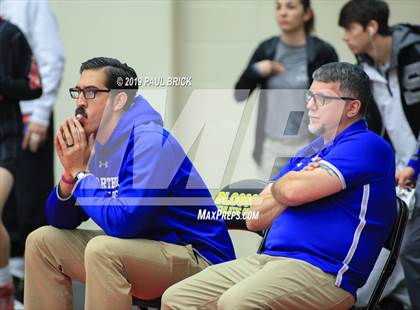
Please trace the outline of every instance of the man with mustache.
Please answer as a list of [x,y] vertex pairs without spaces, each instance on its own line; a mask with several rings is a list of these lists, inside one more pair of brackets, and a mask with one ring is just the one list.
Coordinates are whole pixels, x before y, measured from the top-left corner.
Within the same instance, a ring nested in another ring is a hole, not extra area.
[[[174,137],[163,128],[162,118],[141,95],[136,97],[137,87],[126,86],[124,81],[138,79],[135,70],[113,58],[97,57],[84,62],[80,69],[80,78],[76,86],[69,90],[72,98],[76,100],[76,117],[66,119],[57,132],[55,140],[57,153],[64,170],[61,180],[49,197],[46,204],[46,213],[50,226],[43,227],[30,234],[27,240],[25,258],[25,309],[72,309],[71,278],[86,283],[85,309],[131,309],[132,295],[145,299],[159,298],[167,287],[211,265],[233,259],[234,255],[232,244],[223,221],[216,219],[201,222],[197,220],[198,210],[204,209],[210,212],[217,210],[209,192],[199,174]],[[76,229],[81,222],[91,219],[103,229],[98,231]]]
[[256,231],[269,229],[264,250],[260,253],[211,267],[169,288],[162,297],[162,309],[278,309],[292,310],[350,309],[355,300],[356,290],[364,284],[390,231],[396,217],[396,203],[394,179],[394,157],[391,147],[381,138],[368,130],[364,117],[370,97],[369,78],[360,67],[346,63],[331,63],[322,66],[313,73],[313,83],[304,96],[310,119],[309,131],[320,136],[296,154],[255,200],[251,210],[259,212],[258,219],[247,220],[248,229]]

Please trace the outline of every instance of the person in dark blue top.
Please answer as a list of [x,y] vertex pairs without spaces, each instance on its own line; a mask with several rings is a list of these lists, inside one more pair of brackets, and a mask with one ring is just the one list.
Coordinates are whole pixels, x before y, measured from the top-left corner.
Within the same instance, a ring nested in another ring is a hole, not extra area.
[[357,289],[363,285],[372,269],[382,247],[390,232],[396,216],[395,171],[395,160],[392,148],[385,140],[367,129],[364,115],[371,96],[368,77],[360,67],[347,63],[329,63],[314,71],[312,86],[304,95],[309,117],[309,130],[319,137],[295,155],[258,197],[251,209],[259,213],[259,218],[247,220],[248,229],[257,231],[270,228],[263,252],[254,255],[211,267],[169,288],[162,297],[163,309],[205,309],[217,303],[217,309],[350,309],[354,303]]
[[[24,303],[26,309],[51,309],[72,308],[71,278],[86,283],[85,308],[115,309],[131,309],[132,295],[145,299],[158,298],[167,287],[211,265],[235,259],[234,250],[224,222],[217,219],[198,221],[198,211],[216,212],[216,207],[204,182],[176,139],[164,128],[162,118],[142,96],[135,97],[137,88],[132,86],[138,77],[132,68],[115,59],[100,57],[91,59],[82,64],[78,84],[69,90],[72,98],[76,100],[75,118],[67,118],[57,132],[55,141],[57,153],[64,170],[61,181],[51,193],[46,204],[46,215],[50,225],[34,231],[27,239],[25,259],[25,290]],[[77,229],[80,224],[90,218],[103,230],[97,231]]]

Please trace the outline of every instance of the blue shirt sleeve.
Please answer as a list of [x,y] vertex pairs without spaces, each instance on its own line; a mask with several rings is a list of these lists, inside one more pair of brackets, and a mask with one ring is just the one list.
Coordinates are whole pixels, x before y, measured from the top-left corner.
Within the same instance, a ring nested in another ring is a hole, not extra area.
[[151,133],[147,134],[147,139],[139,133],[135,133],[134,145],[131,149],[127,159],[122,166],[120,177],[121,181],[117,197],[110,197],[93,175],[83,178],[76,186],[73,194],[81,208],[110,236],[125,238],[131,238],[138,237],[147,232],[148,228],[153,222],[153,218],[161,207],[169,204],[165,198],[169,196],[170,183],[176,174],[185,154],[176,154],[169,140],[165,140],[161,133]]
[[390,169],[395,172],[395,161],[392,149],[383,139],[367,131],[366,134],[344,137],[337,142],[326,151],[319,154],[321,158],[320,163],[326,165],[334,171],[340,179],[343,189],[370,183],[372,180],[382,178],[388,175]]
[[408,164],[409,167],[413,168],[415,172],[413,177],[416,181],[420,172],[420,136],[419,138],[419,147],[417,151],[411,158]]
[[49,224],[55,227],[63,229],[74,229],[78,227],[81,223],[89,218],[83,210],[79,206],[75,205],[75,200],[73,196],[64,199],[59,196],[58,189],[58,184],[50,194],[46,201],[45,210],[46,217]]

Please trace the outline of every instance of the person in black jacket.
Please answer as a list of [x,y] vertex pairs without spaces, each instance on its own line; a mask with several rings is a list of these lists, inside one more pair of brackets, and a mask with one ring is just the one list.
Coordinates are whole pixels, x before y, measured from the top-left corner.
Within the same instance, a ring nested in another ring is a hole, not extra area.
[[22,123],[19,105],[19,100],[38,98],[42,93],[41,81],[37,65],[32,56],[32,52],[24,35],[16,26],[8,22],[0,17],[0,309],[13,309],[13,285],[8,264],[10,249],[10,240],[1,218],[3,208],[12,187],[14,178],[13,174],[15,167],[16,159],[20,150],[22,130]]
[[[388,24],[389,8],[386,2],[381,0],[351,0],[346,3],[341,10],[339,18],[339,25],[344,28],[343,39],[356,56],[358,63],[370,77],[374,103],[369,105],[367,119],[370,129],[382,135],[392,143],[396,156],[396,179],[400,187],[404,186],[407,181],[414,183],[418,178],[420,168],[420,26],[416,25],[400,24],[390,27]],[[416,200],[405,234],[400,257],[405,276],[405,280],[413,309],[420,309],[420,183],[418,181],[415,194]]]
[[[338,57],[333,47],[324,41],[310,34],[313,28],[314,16],[309,0],[276,0],[276,18],[282,34],[263,41],[257,48],[235,86],[235,97],[237,101],[245,101],[257,86],[263,89],[291,89],[298,90],[307,89],[312,81],[312,74],[317,68],[326,63],[338,61]],[[301,126],[304,107],[297,106],[303,102],[303,91],[262,91],[260,95],[257,122],[255,145],[253,156],[260,169],[260,177],[266,179],[272,176],[298,149],[307,144],[308,133],[305,126]]]

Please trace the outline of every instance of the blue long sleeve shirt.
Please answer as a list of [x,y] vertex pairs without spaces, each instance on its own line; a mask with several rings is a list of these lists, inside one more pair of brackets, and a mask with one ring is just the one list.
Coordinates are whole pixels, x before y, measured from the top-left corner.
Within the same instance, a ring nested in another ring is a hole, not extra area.
[[47,219],[51,225],[59,228],[74,229],[82,222],[90,218],[104,230],[106,234],[120,238],[139,238],[163,241],[181,245],[189,244],[211,263],[219,263],[235,258],[233,246],[224,223],[222,219],[200,220],[197,217],[199,210],[217,211],[217,209],[205,184],[197,171],[175,138],[164,128],[161,117],[143,97],[137,97],[130,109],[123,115],[106,144],[95,143],[95,153],[89,165],[90,174],[76,183],[71,196],[66,199],[59,198],[57,187],[53,190],[47,201],[46,208]]

